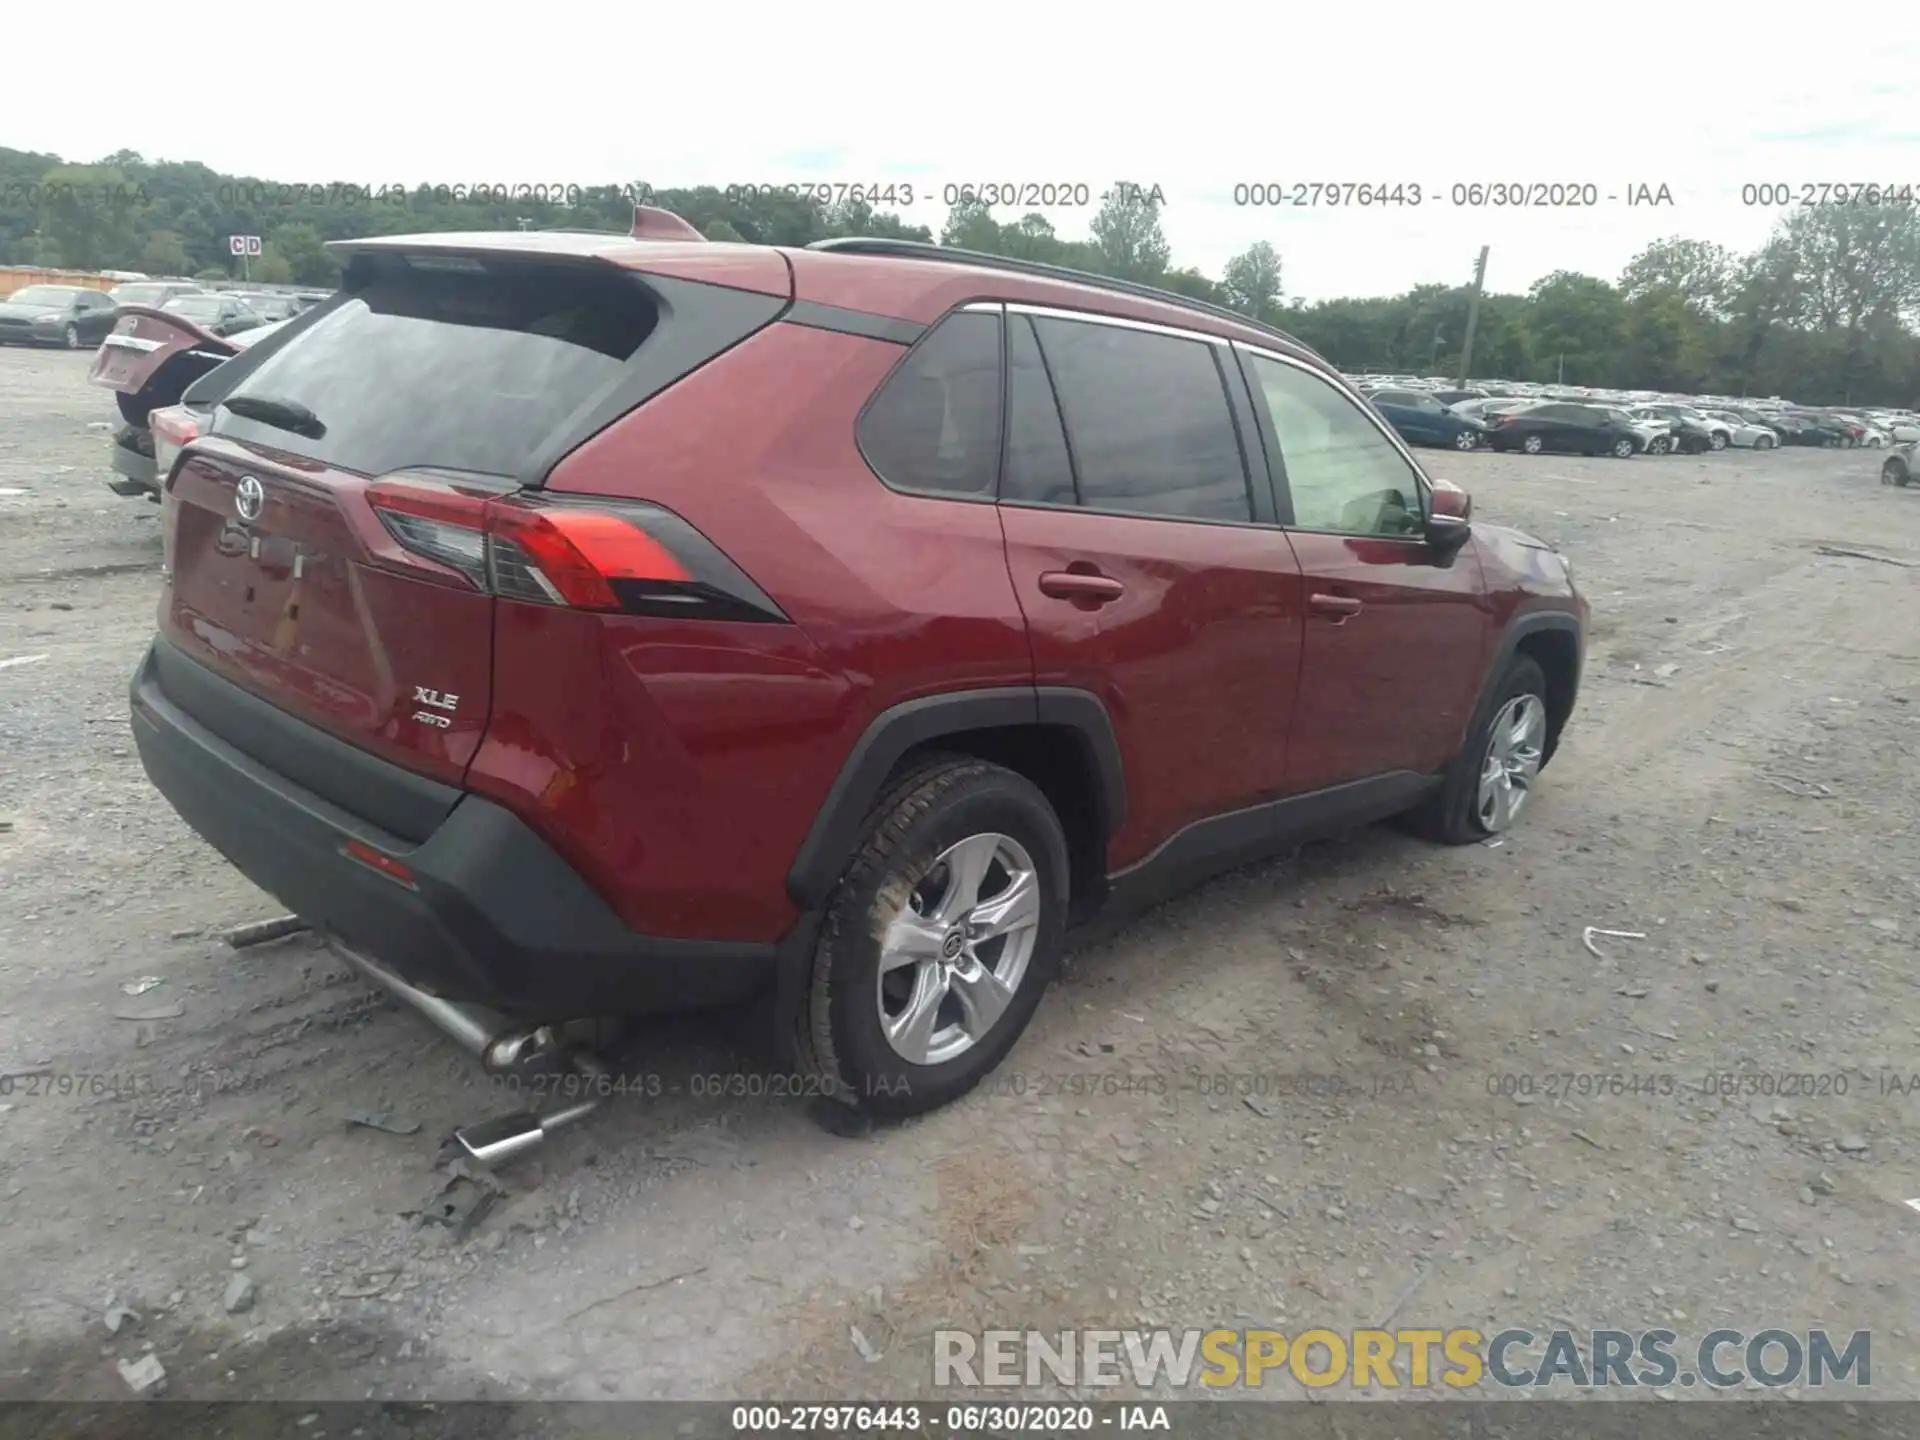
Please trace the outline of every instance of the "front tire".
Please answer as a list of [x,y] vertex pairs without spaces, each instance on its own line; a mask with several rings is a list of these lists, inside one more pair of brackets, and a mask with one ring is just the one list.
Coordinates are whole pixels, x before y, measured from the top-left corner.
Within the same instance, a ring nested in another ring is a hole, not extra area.
[[800,1066],[840,1100],[875,1115],[899,1117],[927,1112],[965,1095],[996,1067],[1024,1031],[1056,969],[1068,903],[1069,869],[1065,834],[1047,798],[1023,776],[983,761],[954,756],[931,762],[900,779],[874,808],[864,838],[829,901],[816,950],[803,1014],[794,1017]]
[[1453,448],[1460,451],[1471,451],[1477,448],[1477,438],[1476,433],[1470,430],[1462,430],[1454,437]]
[[1551,748],[1544,672],[1530,656],[1515,655],[1469,730],[1465,744],[1446,769],[1440,789],[1407,817],[1411,828],[1427,838],[1449,845],[1474,843],[1510,829],[1529,805],[1534,786]]
[[1761,436],[1756,439],[1754,447],[1757,450],[1770,450],[1775,447],[1776,443],[1772,437],[1768,436]]
[[1881,484],[1903,487],[1909,486],[1911,478],[1906,468],[1897,458],[1890,457],[1883,464],[1881,471]]
[[70,323],[65,326],[63,333],[63,339],[64,347],[69,350],[76,350],[81,348],[81,339],[78,327],[74,324]]
[[1614,457],[1623,459],[1632,457],[1636,451],[1636,446],[1633,440],[1624,437],[1615,441],[1611,448],[1611,452]]

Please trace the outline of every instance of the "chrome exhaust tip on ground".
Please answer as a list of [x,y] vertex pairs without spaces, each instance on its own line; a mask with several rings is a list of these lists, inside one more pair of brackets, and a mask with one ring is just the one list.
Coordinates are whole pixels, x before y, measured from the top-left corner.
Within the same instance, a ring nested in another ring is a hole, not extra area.
[[[593,1057],[565,1045],[551,1026],[528,1027],[512,1021],[487,1007],[442,999],[417,988],[375,960],[330,938],[327,945],[368,979],[415,1010],[475,1057],[490,1074],[515,1073],[542,1064],[563,1066],[589,1082],[604,1079],[606,1072]],[[541,1145],[554,1131],[576,1123],[600,1107],[598,1095],[540,1114],[525,1110],[497,1117],[455,1131],[452,1142],[469,1162],[488,1169],[501,1165]]]

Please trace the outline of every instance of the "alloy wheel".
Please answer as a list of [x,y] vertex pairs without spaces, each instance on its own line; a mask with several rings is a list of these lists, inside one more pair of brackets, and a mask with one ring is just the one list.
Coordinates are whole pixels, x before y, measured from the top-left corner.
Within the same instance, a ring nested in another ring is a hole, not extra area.
[[1544,701],[1530,692],[1510,698],[1494,719],[1482,765],[1474,810],[1482,828],[1492,835],[1510,828],[1525,807],[1543,761],[1547,723]]
[[1039,932],[1042,902],[1040,877],[1028,851],[1009,835],[988,833],[969,836],[942,852],[890,921],[882,937],[876,996],[881,1028],[894,1052],[913,1065],[932,1066],[956,1059],[984,1040],[1014,999],[1027,973]]
[[1454,448],[1463,451],[1469,451],[1476,448],[1477,438],[1474,431],[1464,430],[1457,434],[1454,440]]
[[1522,443],[1522,449],[1529,454],[1539,454],[1542,448],[1542,439],[1537,435],[1528,435]]
[[1618,458],[1629,458],[1634,454],[1635,446],[1631,440],[1623,438],[1613,444],[1612,453]]
[[76,325],[70,323],[64,329],[64,339],[65,347],[70,350],[75,350],[81,348],[81,339]]

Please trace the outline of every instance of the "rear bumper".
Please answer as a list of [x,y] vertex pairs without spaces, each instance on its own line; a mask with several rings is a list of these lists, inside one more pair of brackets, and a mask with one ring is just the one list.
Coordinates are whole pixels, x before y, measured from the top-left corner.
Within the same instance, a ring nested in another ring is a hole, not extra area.
[[[191,675],[191,687],[178,693],[202,713],[231,701],[254,750],[275,754],[340,748],[339,742],[260,701],[156,640],[131,683],[132,729],[148,777],[187,822],[243,873],[309,924],[368,954],[414,985],[444,999],[476,1002],[532,1022],[698,1008],[750,1000],[775,978],[777,946],[644,936],[630,929],[564,859],[507,809],[477,796],[449,790],[450,806],[425,839],[414,844],[321,797],[228,742],[175,701],[162,684],[161,671]],[[356,750],[352,785],[361,792],[386,780],[409,808],[429,781]],[[411,887],[346,856],[347,842],[359,841],[397,859],[415,878]]]

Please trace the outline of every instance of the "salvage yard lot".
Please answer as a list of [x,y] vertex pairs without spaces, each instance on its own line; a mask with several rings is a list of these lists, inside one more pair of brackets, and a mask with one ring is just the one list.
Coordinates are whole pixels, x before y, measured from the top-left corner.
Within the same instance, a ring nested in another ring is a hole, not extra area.
[[[85,383],[88,355],[0,350],[0,663],[0,753],[0,1075],[0,1267],[15,1298],[0,1334],[0,1399],[124,1395],[113,1361],[154,1349],[182,1397],[844,1397],[928,1394],[935,1327],[1451,1325],[1873,1330],[1875,1397],[1920,1399],[1909,1329],[1920,1312],[1920,1007],[1915,942],[1920,933],[1920,492],[1879,486],[1876,452],[1793,451],[1624,461],[1433,454],[1429,468],[1474,492],[1477,512],[1564,545],[1596,614],[1580,709],[1533,809],[1504,844],[1442,851],[1382,827],[1226,878],[1081,951],[1004,1068],[974,1097],[905,1127],[832,1135],[774,1088],[723,1021],[649,1023],[617,1057],[636,1090],[500,1177],[505,1191],[464,1237],[414,1219],[444,1181],[436,1141],[515,1099],[305,938],[232,953],[219,933],[278,912],[183,826],[146,783],[126,729],[126,684],[153,622],[160,556],[157,506],[111,496],[102,482],[110,401]],[[254,1281],[252,1302],[229,1314],[222,1297],[237,1271]],[[111,1296],[140,1316],[111,1336],[101,1322]],[[346,1123],[382,1111],[411,1135]],[[1866,550],[1902,564],[1820,554],[1819,546]]]

